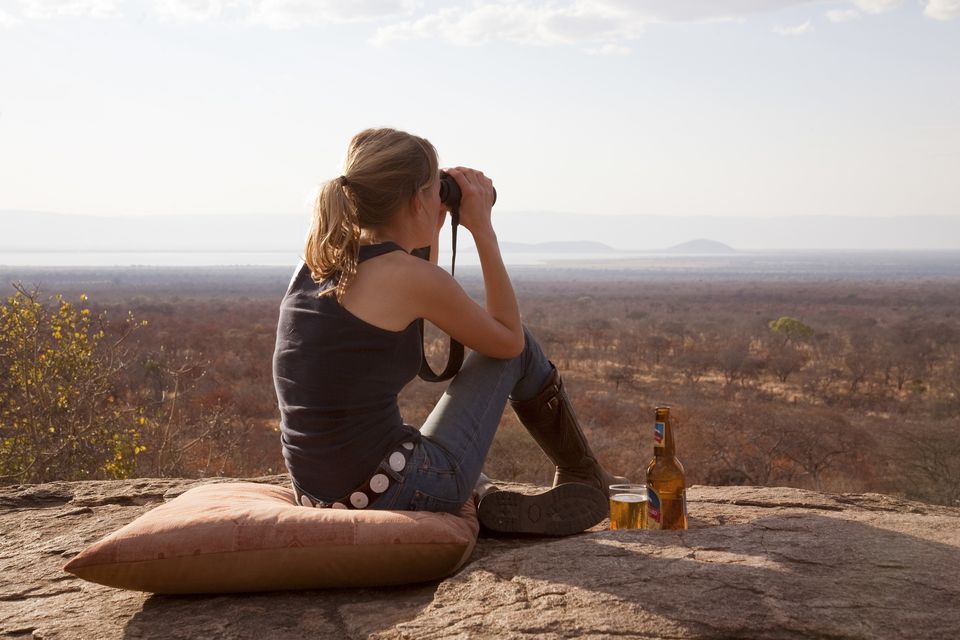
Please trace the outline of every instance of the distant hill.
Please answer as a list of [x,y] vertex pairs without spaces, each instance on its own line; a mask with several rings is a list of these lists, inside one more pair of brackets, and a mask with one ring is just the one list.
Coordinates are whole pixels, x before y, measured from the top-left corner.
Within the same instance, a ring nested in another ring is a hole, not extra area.
[[602,215],[536,211],[528,212],[503,212],[496,212],[496,226],[499,239],[525,241],[533,238],[543,241],[568,241],[597,240],[608,243],[620,251],[636,250],[662,252],[668,247],[696,238],[709,238],[735,247],[737,252],[802,250],[960,250],[960,210],[956,215],[850,216],[819,215],[797,216],[742,216]]
[[737,251],[728,245],[721,242],[707,239],[696,239],[669,247],[665,252],[672,253],[699,254],[728,254],[737,253]]
[[[665,251],[680,254],[730,254],[744,251],[853,249],[860,250],[960,250],[960,216],[845,217],[841,216],[743,217],[627,215],[616,216],[554,212],[520,212],[496,211],[496,231],[504,249],[516,253],[598,254],[613,251]],[[262,214],[112,216],[100,216],[0,209],[0,264],[6,251],[68,251],[72,252],[151,251],[209,252],[246,251],[277,251],[299,253],[310,222],[310,212]],[[462,229],[459,238],[462,251],[470,251],[470,233]],[[686,242],[691,236],[714,239]],[[446,243],[450,232],[445,229],[442,241]]]

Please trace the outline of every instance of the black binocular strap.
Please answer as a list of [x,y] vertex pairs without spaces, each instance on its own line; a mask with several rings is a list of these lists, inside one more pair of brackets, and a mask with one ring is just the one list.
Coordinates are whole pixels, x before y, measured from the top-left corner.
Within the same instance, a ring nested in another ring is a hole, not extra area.
[[[464,360],[464,346],[450,336],[448,358],[446,366],[442,372],[438,374],[433,371],[427,360],[424,339],[424,320],[421,318],[417,320],[421,341],[424,346],[420,370],[418,374],[420,378],[428,382],[439,382],[448,380],[458,373]],[[457,240],[457,231],[459,222],[457,212],[451,212],[452,244],[451,277],[455,272],[455,267]],[[430,260],[430,247],[414,249],[413,254],[426,260]]]

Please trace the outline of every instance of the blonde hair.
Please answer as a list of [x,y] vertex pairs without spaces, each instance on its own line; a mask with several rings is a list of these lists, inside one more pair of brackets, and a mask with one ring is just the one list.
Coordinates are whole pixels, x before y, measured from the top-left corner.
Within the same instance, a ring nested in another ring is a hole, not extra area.
[[334,290],[339,301],[357,273],[361,229],[386,224],[401,207],[421,189],[435,181],[438,175],[438,162],[435,147],[425,139],[395,129],[381,128],[363,130],[352,139],[348,149],[343,175],[324,183],[315,202],[312,221],[306,242],[304,260],[310,269],[313,280],[319,283],[335,278],[337,283],[321,291],[321,295]]

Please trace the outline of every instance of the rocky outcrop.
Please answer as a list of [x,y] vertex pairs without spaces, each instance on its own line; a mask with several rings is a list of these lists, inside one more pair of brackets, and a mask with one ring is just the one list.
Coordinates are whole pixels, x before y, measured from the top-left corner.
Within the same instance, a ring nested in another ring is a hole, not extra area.
[[[828,495],[786,488],[696,487],[689,490],[691,529],[683,532],[597,530],[563,539],[481,539],[471,561],[457,574],[439,583],[381,589],[292,592],[207,597],[160,596],[117,590],[81,581],[61,570],[62,565],[86,545],[202,480],[148,480],[60,483],[0,488],[0,638],[245,638],[264,640],[279,638],[612,638],[960,638],[960,509],[933,506],[872,494]],[[280,477],[259,480],[283,483]]]

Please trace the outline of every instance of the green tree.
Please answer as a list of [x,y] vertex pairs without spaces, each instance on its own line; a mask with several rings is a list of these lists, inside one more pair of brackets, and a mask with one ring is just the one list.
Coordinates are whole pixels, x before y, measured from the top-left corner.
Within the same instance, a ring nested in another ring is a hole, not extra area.
[[111,332],[104,315],[92,316],[85,295],[80,295],[80,304],[73,304],[61,296],[41,302],[38,290],[29,291],[21,285],[14,285],[14,293],[0,305],[0,482],[30,483],[59,479],[83,479],[126,478],[134,473],[136,456],[144,450],[138,433],[145,420],[141,410],[125,399],[126,394],[118,387],[119,373],[126,367],[127,358],[122,343],[139,324],[130,314],[117,332]]
[[775,320],[768,323],[769,328],[776,333],[784,337],[784,343],[801,341],[814,335],[814,330],[799,319],[787,316],[783,316]]

